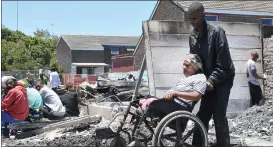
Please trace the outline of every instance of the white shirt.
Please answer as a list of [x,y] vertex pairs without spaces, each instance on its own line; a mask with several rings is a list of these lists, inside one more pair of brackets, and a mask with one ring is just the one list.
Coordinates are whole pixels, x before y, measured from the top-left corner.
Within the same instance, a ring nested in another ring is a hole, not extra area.
[[[176,84],[175,86],[171,88],[168,92],[176,91],[179,92],[192,92],[196,91],[202,94],[202,95],[205,94],[207,86],[207,80],[205,75],[203,74],[198,74],[194,75],[180,79]],[[193,100],[189,100],[181,98],[184,101],[191,105],[192,105]],[[176,102],[182,105],[184,105],[183,103],[178,100],[175,99]]]
[[246,64],[247,71],[249,75],[249,80],[252,84],[256,85],[260,85],[258,79],[257,79],[253,76],[252,71],[254,69],[256,69],[256,65],[254,61],[250,59],[249,59]]
[[51,88],[55,88],[59,87],[60,83],[60,81],[59,74],[55,71],[53,72],[51,72],[50,75],[50,86]]
[[59,97],[54,91],[50,89],[46,86],[45,86],[39,91],[41,96],[43,100],[44,105],[45,105],[51,109],[51,112],[50,113],[55,116],[61,116],[65,115],[66,111],[66,110],[61,101]]

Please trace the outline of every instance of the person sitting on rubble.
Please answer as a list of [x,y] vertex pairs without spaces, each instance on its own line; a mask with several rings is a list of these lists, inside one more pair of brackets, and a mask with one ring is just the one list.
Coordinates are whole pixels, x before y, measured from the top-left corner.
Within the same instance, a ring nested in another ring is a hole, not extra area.
[[83,83],[82,82],[79,86],[78,84],[77,91],[77,92],[82,94],[83,95],[85,96],[83,97],[93,98],[93,96],[97,93],[99,92],[97,91],[93,88],[94,86],[95,85],[91,85],[88,81],[87,78],[84,78]]
[[6,89],[7,93],[3,100],[1,104],[1,125],[4,130],[3,129],[4,136],[8,136],[9,135],[9,131],[7,127],[8,124],[13,123],[17,123],[22,122],[28,117],[29,113],[29,106],[27,96],[27,92],[25,88],[20,86],[17,86],[16,79],[13,77],[9,77],[7,78],[2,78],[2,86]]
[[43,82],[46,86],[49,80],[49,76],[48,78],[44,73],[40,73],[39,76],[40,80],[43,81]]
[[27,119],[25,120],[34,123],[40,122],[42,120],[43,116],[43,110],[42,112],[43,107],[43,103],[42,98],[39,92],[34,88],[30,85],[26,79],[22,79],[18,81],[17,80],[17,85],[20,86],[24,87],[27,91],[27,95],[29,106],[29,115]]
[[35,82],[35,87],[39,92],[42,98],[44,106],[43,107],[43,116],[51,120],[56,120],[65,118],[66,110],[61,101],[58,95],[52,90],[45,85],[44,84],[41,80],[39,80]]
[[62,102],[63,106],[64,105],[66,109],[67,116],[79,116],[80,112],[79,109],[79,105],[86,106],[88,106],[88,104],[83,103],[80,96],[77,92],[76,93],[72,83],[68,83],[68,85],[67,83],[65,89],[67,92],[65,94],[60,96],[60,98]]
[[195,54],[188,54],[185,59],[183,63],[183,69],[185,77],[181,78],[170,90],[166,92],[165,96],[162,98],[152,98],[144,99],[140,100],[140,105],[142,110],[149,108],[150,111],[152,115],[153,116],[157,117],[162,118],[171,113],[179,110],[192,111],[193,107],[193,104],[198,101],[204,93],[205,93],[207,84],[206,85],[207,80],[205,75],[203,73],[201,60],[199,56]]

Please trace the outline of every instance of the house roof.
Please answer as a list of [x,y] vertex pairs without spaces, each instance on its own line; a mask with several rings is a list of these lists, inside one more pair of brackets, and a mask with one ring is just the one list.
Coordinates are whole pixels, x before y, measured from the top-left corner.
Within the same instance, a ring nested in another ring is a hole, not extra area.
[[[205,8],[205,9],[209,9],[228,10],[243,11],[262,12],[273,13],[273,2],[265,0],[266,1],[199,1],[197,2],[201,2]],[[177,3],[184,8],[188,8],[193,2],[194,1],[178,1]]]
[[71,49],[75,50],[80,49],[78,50],[87,49],[103,49],[103,46],[101,46],[105,44],[108,45],[123,45],[125,46],[136,45],[138,41],[139,37],[137,36],[102,36],[84,35],[62,35],[63,40],[65,41],[70,48]]

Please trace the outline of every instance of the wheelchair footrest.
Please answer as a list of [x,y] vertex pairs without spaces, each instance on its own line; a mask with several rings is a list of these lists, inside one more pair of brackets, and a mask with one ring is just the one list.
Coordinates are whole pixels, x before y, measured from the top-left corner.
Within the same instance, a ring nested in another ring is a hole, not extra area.
[[94,131],[96,132],[96,137],[99,139],[110,139],[115,137],[116,136],[116,132],[114,132],[111,128],[107,127],[100,127],[102,128],[98,128]]

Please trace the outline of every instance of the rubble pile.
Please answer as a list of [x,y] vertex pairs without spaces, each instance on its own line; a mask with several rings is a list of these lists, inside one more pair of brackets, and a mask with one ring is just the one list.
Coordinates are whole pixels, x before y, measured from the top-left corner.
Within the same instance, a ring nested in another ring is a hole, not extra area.
[[273,141],[273,105],[272,101],[267,101],[264,105],[260,106],[253,106],[243,113],[235,118],[229,121],[230,131],[231,134],[239,135],[242,137],[255,137],[269,141]]

